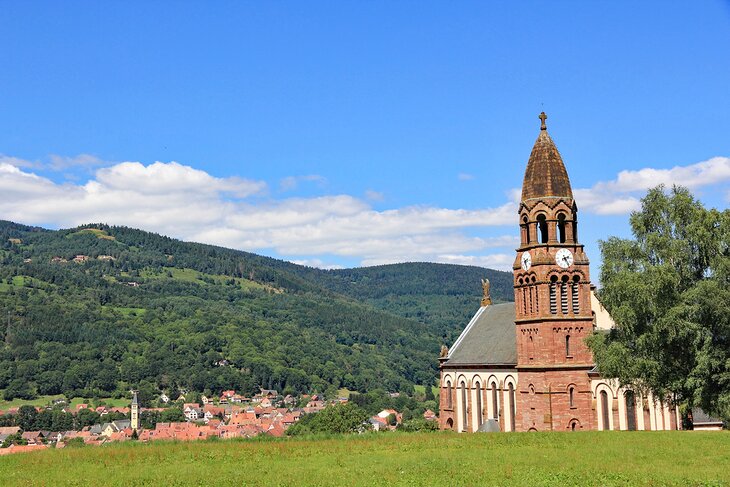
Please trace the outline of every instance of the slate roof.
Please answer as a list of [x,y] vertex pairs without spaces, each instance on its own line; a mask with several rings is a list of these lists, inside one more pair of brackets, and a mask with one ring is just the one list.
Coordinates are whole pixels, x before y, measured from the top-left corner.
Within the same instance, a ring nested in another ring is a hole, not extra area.
[[543,126],[531,152],[525,174],[522,188],[522,201],[551,197],[562,197],[572,199],[573,195],[568,175],[560,154],[544,125]]
[[481,307],[461,334],[450,350],[447,360],[441,365],[445,367],[473,365],[516,365],[517,359],[515,321],[515,304],[510,302]]
[[706,424],[708,423],[713,424],[722,424],[722,419],[716,418],[709,415],[703,410],[700,408],[693,408],[692,410],[693,424]]

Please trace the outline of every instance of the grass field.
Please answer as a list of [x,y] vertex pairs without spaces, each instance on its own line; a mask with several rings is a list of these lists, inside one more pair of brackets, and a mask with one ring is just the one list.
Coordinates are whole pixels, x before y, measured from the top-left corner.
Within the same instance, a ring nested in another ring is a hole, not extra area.
[[730,434],[709,432],[608,432],[457,435],[458,433],[387,433],[313,439],[218,441],[187,443],[120,444],[101,447],[71,448],[0,457],[0,484],[13,486],[22,485],[282,485],[389,485],[515,485],[520,486],[657,485],[727,485],[730,481]]

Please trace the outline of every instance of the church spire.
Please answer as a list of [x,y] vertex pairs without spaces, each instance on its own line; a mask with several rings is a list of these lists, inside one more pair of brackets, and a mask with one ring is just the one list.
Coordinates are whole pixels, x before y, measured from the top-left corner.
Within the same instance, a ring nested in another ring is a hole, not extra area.
[[531,152],[524,178],[522,193],[522,202],[543,198],[563,198],[572,199],[573,195],[568,175],[559,152],[547,131],[546,124],[547,115],[543,111],[539,116],[541,123],[541,130]]

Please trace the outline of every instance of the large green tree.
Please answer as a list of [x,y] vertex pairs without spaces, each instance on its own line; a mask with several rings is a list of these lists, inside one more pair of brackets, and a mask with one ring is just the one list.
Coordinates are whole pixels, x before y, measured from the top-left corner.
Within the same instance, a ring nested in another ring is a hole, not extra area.
[[611,314],[617,326],[607,334],[596,334],[589,341],[599,369],[604,376],[612,376],[636,388],[649,390],[662,397],[670,396],[677,402],[689,407],[698,406],[711,413],[730,419],[730,212],[707,209],[684,188],[675,186],[670,190],[660,186],[649,191],[642,201],[641,210],[631,214],[630,223],[634,239],[610,238],[600,243],[602,256],[600,300]]

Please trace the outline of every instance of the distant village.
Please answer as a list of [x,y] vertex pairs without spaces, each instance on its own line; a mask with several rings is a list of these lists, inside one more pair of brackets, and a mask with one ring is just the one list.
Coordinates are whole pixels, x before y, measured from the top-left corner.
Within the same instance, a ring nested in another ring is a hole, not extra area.
[[[64,400],[57,400],[55,404],[44,407],[34,407],[36,412],[55,410],[76,416],[83,410],[92,410],[102,419],[99,423],[68,431],[23,430],[20,426],[0,426],[0,455],[76,445],[87,445],[96,446],[114,442],[133,441],[147,442],[154,441],[190,441],[214,438],[228,439],[237,438],[250,438],[261,435],[280,437],[305,414],[315,414],[330,406],[347,403],[349,399],[344,397],[329,401],[316,394],[296,396],[290,395],[283,396],[276,390],[261,389],[259,393],[249,397],[237,393],[233,390],[226,390],[218,397],[200,396],[200,402],[187,403],[183,394],[174,400],[163,393],[158,402],[171,407],[144,408],[139,406],[136,391],[129,407],[100,406],[93,408],[87,403],[68,406]],[[371,417],[363,426],[363,430],[390,431],[397,429],[402,422],[402,414],[393,409],[386,409]],[[139,418],[156,413],[163,413],[181,407],[184,421],[156,422],[153,428],[144,428]],[[21,407],[0,411],[0,417],[15,417],[23,412]],[[427,421],[438,421],[434,411],[426,410],[422,418]]]

